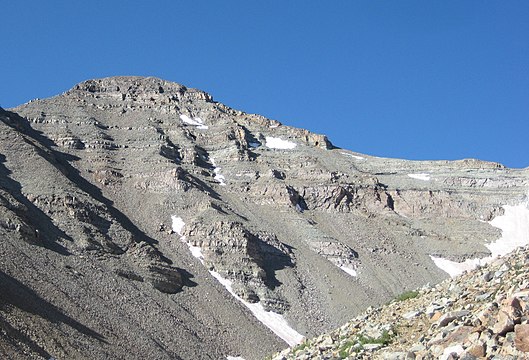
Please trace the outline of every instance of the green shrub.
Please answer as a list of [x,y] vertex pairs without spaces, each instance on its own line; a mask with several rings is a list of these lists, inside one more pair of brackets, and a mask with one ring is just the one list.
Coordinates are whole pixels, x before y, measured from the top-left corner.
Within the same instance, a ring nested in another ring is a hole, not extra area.
[[349,340],[342,344],[339,350],[339,357],[342,359],[344,359],[348,357],[350,348],[354,345],[355,345],[355,342]]
[[309,346],[310,344],[311,343],[307,341],[297,345],[293,348],[292,352],[295,353],[299,351],[303,350]]
[[348,357],[350,352],[350,348],[357,346],[362,346],[366,344],[379,344],[383,346],[387,346],[391,341],[392,337],[388,330],[384,330],[381,335],[381,336],[377,338],[373,338],[362,334],[358,335],[357,337],[347,341],[340,346],[338,356],[339,354],[340,359],[344,359]]
[[407,291],[403,293],[396,297],[394,301],[397,302],[404,301],[409,299],[416,298],[419,294],[419,292],[414,290],[410,291]]
[[387,330],[384,330],[381,336],[377,338],[373,338],[368,336],[362,335],[361,334],[358,338],[358,342],[362,345],[369,344],[380,344],[384,346],[388,345],[391,340],[392,337]]

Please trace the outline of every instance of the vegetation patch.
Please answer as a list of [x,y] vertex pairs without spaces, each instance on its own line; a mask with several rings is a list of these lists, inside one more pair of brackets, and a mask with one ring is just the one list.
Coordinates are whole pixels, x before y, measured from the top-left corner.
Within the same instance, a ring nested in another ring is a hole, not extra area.
[[310,343],[309,341],[296,345],[293,349],[293,353],[304,350],[306,348],[310,345]]
[[379,344],[383,346],[385,346],[389,344],[391,340],[392,337],[387,330],[384,330],[381,336],[377,338],[373,338],[368,336],[361,335],[358,337],[358,341],[361,345],[370,344]]
[[418,291],[414,290],[410,291],[407,291],[397,296],[394,300],[394,302],[398,302],[403,301],[410,299],[412,299],[418,297],[419,293]]
[[384,330],[379,338],[375,338],[361,334],[352,339],[348,340],[341,344],[338,350],[340,359],[346,359],[350,354],[350,349],[355,347],[360,348],[367,344],[380,344],[382,347],[387,346],[395,335],[395,333],[390,334],[389,330]]
[[350,348],[354,346],[356,344],[354,341],[348,340],[340,346],[339,351],[339,357],[342,359],[344,359],[348,357]]

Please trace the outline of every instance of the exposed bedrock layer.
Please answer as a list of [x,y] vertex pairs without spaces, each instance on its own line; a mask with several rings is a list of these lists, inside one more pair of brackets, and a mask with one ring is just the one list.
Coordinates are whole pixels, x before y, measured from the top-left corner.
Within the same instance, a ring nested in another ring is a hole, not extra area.
[[[447,161],[410,161],[372,157],[334,147],[325,136],[286,126],[277,121],[235,110],[215,101],[208,93],[156,78],[118,77],[86,81],[55,97],[31,102],[0,113],[0,227],[3,283],[7,292],[0,292],[0,309],[3,335],[0,350],[10,357],[103,358],[220,358],[235,354],[251,360],[282,348],[285,344],[242,303],[257,304],[286,321],[298,332],[309,337],[338,326],[370,305],[379,305],[403,291],[447,278],[448,274],[436,266],[431,257],[457,261],[491,255],[486,245],[500,238],[501,230],[488,223],[505,213],[504,205],[516,205],[526,200],[529,181],[527,169],[508,169],[499,164],[475,160]],[[232,295],[212,274],[230,282]],[[175,229],[174,218],[182,222]]]

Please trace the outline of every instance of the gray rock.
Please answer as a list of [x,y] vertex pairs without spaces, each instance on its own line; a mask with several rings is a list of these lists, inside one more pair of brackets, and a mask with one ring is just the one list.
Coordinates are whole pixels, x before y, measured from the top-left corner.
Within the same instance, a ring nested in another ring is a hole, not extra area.
[[488,282],[489,281],[493,279],[494,278],[494,274],[493,273],[489,271],[490,272],[485,272],[483,276],[483,279]]
[[414,318],[420,315],[422,313],[419,311],[413,311],[406,313],[402,315],[404,318],[409,320],[410,319]]
[[376,350],[381,348],[383,346],[380,344],[375,343],[373,344],[365,344],[363,345],[363,349],[367,351],[371,351]]
[[475,297],[475,301],[479,301],[478,302],[487,300],[493,294],[489,292],[486,292],[486,293],[478,295]]
[[461,319],[466,316],[470,314],[470,311],[466,310],[461,310],[459,311],[452,311],[442,315],[440,319],[439,319],[437,323],[439,327],[443,327],[448,325],[452,321]]
[[384,360],[412,360],[416,359],[414,352],[410,351],[408,352],[397,352],[385,353],[382,355]]

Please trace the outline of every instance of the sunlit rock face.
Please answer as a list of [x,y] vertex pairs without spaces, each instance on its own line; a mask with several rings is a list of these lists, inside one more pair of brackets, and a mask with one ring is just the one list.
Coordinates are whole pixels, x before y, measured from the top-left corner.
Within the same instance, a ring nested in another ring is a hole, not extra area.
[[490,244],[502,238],[503,227],[493,222],[526,200],[529,183],[528,170],[508,169],[499,164],[475,160],[418,162],[374,157],[334,147],[325,136],[286,126],[275,120],[235,110],[217,102],[205,92],[156,78],[115,77],[84,82],[53,98],[38,100],[1,112],[0,171],[0,229],[2,236],[2,272],[6,291],[22,290],[1,299],[0,309],[13,340],[4,341],[6,354],[18,354],[18,349],[47,358],[152,356],[156,358],[222,358],[228,355],[257,359],[300,339],[334,328],[369,306],[381,304],[405,290],[440,281],[449,275],[436,259],[457,263],[491,256]]

